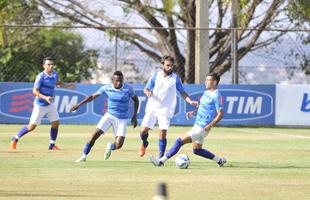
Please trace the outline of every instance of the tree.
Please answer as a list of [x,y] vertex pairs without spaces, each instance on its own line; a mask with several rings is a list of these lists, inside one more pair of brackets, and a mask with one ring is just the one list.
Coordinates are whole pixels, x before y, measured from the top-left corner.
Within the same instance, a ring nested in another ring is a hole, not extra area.
[[[52,56],[55,60],[57,70],[62,81],[74,82],[79,81],[83,78],[88,78],[91,74],[90,69],[96,68],[97,53],[93,50],[84,50],[83,41],[81,36],[70,31],[64,31],[59,29],[41,28],[22,26],[24,27],[14,27],[2,26],[0,29],[0,47],[0,81],[34,81],[35,77],[42,69],[42,61],[45,56]],[[23,24],[25,21],[31,25],[40,23],[42,20],[42,14],[38,8],[37,2],[24,0],[6,0],[0,2],[0,20],[1,24]]]
[[[118,37],[134,45],[147,55],[158,62],[163,54],[173,55],[176,59],[177,72],[185,82],[194,83],[195,58],[195,31],[191,30],[186,30],[184,42],[183,40],[184,32],[174,28],[191,28],[195,27],[195,0],[159,0],[155,1],[143,0],[121,0],[112,2],[123,9],[123,22],[121,19],[109,16],[109,11],[104,11],[105,3],[96,2],[96,6],[88,6],[86,1],[70,0],[64,0],[60,1],[52,0],[37,0],[42,6],[57,15],[67,18],[75,23],[90,26],[94,26],[98,29],[113,35],[117,33]],[[287,6],[286,1],[280,0],[272,0],[267,2],[263,0],[241,0],[239,11],[239,28],[253,28],[250,30],[239,30],[238,37],[239,46],[238,50],[239,60],[249,52],[268,45],[275,41],[284,33],[282,32],[275,34],[271,37],[266,39],[260,37],[264,29],[279,25],[283,28],[290,26],[290,24],[281,23],[282,18],[277,17],[286,10],[283,9]],[[210,0],[210,10],[215,9],[216,14],[210,18],[212,23],[217,30],[211,31],[210,38],[210,70],[222,74],[230,69],[230,30],[226,29],[231,26],[227,21],[230,17],[229,1],[225,0]],[[107,28],[107,26],[123,27],[130,26],[137,23],[137,21],[142,22],[154,30],[146,29],[144,33],[129,28],[113,30]],[[134,16],[135,20],[130,21]]]
[[[300,27],[309,28],[310,22],[310,6],[309,1],[303,0],[291,0],[288,8],[290,19],[291,17],[292,22],[296,24],[296,26]],[[292,51],[291,56],[293,56],[298,59],[302,60],[301,65],[302,66],[300,66],[304,73],[308,76],[309,82],[310,84],[310,51],[306,52],[308,51],[296,52]],[[302,32],[298,34],[301,40],[305,45],[309,45],[310,43],[310,37],[309,32]]]

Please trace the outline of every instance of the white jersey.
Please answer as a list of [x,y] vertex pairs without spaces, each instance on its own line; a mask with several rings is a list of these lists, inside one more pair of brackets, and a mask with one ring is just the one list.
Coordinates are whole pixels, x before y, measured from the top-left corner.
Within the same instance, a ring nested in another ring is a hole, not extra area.
[[152,91],[153,95],[149,98],[146,107],[146,112],[152,112],[172,118],[174,115],[175,110],[177,102],[177,97],[176,99],[177,94],[177,90],[181,93],[185,92],[184,91],[184,90],[181,79],[174,73],[170,75],[165,77],[163,71],[161,71],[156,73],[151,77],[146,86],[148,90]]

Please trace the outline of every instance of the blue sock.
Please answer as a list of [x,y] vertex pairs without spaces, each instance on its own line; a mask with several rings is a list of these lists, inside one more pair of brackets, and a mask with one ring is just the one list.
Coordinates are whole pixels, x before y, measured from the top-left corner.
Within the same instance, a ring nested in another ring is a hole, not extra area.
[[115,143],[111,143],[111,147],[110,145],[111,149],[111,150],[115,150],[116,148]]
[[179,150],[180,149],[182,145],[182,141],[181,138],[177,138],[177,139],[174,144],[166,154],[166,156],[168,159],[175,155]]
[[[20,138],[29,132],[27,128],[27,126],[25,126],[17,133],[17,137]],[[15,138],[17,139],[16,136]]]
[[92,147],[89,143],[86,143],[84,147],[83,153],[86,155],[88,155]]
[[51,128],[50,131],[50,140],[52,141],[56,141],[58,133],[58,129],[54,128]]
[[159,158],[160,158],[164,155],[166,148],[167,143],[167,139],[166,138],[164,139],[159,139]]
[[143,146],[146,147],[148,146],[149,142],[147,141],[149,134],[147,133],[148,134],[144,134],[140,133],[140,137],[143,142]]
[[205,149],[193,149],[193,153],[195,154],[211,160],[213,159],[215,155],[209,151]]

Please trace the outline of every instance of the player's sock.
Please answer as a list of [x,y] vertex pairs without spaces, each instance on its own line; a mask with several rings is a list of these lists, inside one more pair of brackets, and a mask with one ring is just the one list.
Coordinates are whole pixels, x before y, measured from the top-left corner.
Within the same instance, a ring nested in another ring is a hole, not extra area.
[[215,158],[211,159],[217,163],[219,163],[221,158],[216,155],[214,155],[214,157]]
[[166,148],[167,143],[167,139],[166,138],[164,139],[159,139],[159,158],[160,158],[164,155]]
[[57,138],[58,133],[58,129],[54,128],[51,128],[50,131],[50,140],[51,142],[49,143],[54,144]]
[[86,143],[83,150],[83,154],[88,155],[92,147],[93,146],[88,143]]
[[143,146],[146,148],[148,145],[149,144],[147,140],[149,135],[148,133],[146,134],[144,134],[140,133],[140,137],[143,143]]
[[29,132],[29,129],[28,131],[27,126],[24,126],[17,134],[14,138],[17,140]]
[[166,154],[165,156],[169,159],[170,158],[176,154],[178,152],[182,145],[182,141],[181,138],[177,138],[174,144],[169,150]]
[[115,150],[116,148],[116,146],[114,142],[112,144],[111,142],[110,148],[111,150]]
[[193,153],[195,154],[211,160],[214,160],[212,159],[216,156],[214,154],[209,151],[205,149],[193,149]]

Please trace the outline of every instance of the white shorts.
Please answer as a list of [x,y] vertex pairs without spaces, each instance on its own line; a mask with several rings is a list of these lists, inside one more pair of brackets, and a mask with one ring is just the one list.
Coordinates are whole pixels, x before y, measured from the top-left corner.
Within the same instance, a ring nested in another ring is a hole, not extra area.
[[56,121],[59,120],[59,115],[55,106],[54,103],[51,104],[47,106],[41,106],[34,103],[34,105],[32,113],[30,120],[30,123],[33,124],[37,125],[41,123],[42,118],[45,116],[47,116],[50,122]]
[[202,128],[195,124],[189,132],[187,132],[187,136],[188,134],[191,138],[193,143],[194,142],[199,144],[203,144],[204,140],[204,138],[208,135],[209,131],[210,130],[206,131]]
[[158,120],[159,129],[162,130],[168,130],[168,129],[170,125],[170,118],[166,116],[158,114],[157,114],[154,112],[146,112],[142,121],[141,126],[147,127],[151,129],[153,129],[154,125],[155,125],[157,120]]
[[96,127],[104,132],[105,133],[112,125],[114,135],[117,136],[121,136],[125,137],[126,135],[127,119],[121,119],[114,116],[108,113],[106,113],[101,119],[98,123]]

